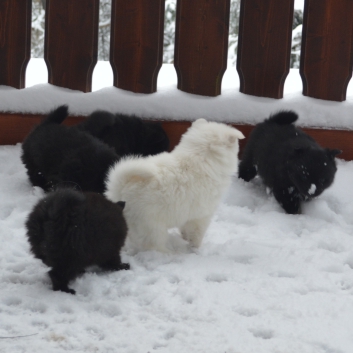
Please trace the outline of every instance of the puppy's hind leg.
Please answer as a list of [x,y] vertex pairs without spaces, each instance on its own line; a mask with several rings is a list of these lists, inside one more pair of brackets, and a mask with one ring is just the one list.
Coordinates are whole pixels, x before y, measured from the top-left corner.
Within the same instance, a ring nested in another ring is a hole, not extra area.
[[130,269],[130,265],[127,263],[123,263],[121,262],[121,258],[119,252],[115,254],[114,255],[110,260],[105,262],[100,265],[103,269],[107,270],[116,271],[124,270],[128,270]]
[[145,245],[146,249],[151,250],[156,250],[161,252],[168,253],[171,251],[167,249],[168,231],[167,227],[161,226],[156,226],[149,230],[148,235],[145,239]]
[[27,173],[31,182],[33,186],[38,186],[42,188],[43,189],[45,188],[46,180],[42,172],[41,172],[37,169],[35,170],[31,169],[33,170],[28,170]]
[[30,154],[26,152],[23,151],[22,160],[27,170],[27,174],[29,178],[29,179],[33,186],[38,186],[44,189],[44,186],[46,182],[46,180],[43,174],[37,166],[37,165],[33,160]]
[[154,250],[166,253],[170,252],[167,247],[168,231],[167,227],[163,224],[147,224],[147,222],[143,222],[141,221],[138,226],[129,226],[128,238],[134,248],[136,248],[140,251],[149,250]]
[[68,285],[69,281],[75,278],[82,271],[70,270],[71,269],[64,267],[66,268],[59,266],[61,267],[56,267],[49,271],[48,273],[50,278],[51,278],[53,289],[55,291],[62,291],[67,293],[74,294],[76,293],[75,290],[69,288]]
[[238,170],[238,177],[248,182],[256,176],[257,172],[256,166],[252,163],[251,159],[245,159],[245,158],[240,162]]
[[210,223],[211,219],[212,216],[208,216],[203,218],[198,219],[190,220],[184,224],[184,225],[181,229],[181,233],[184,240],[188,241],[191,245],[195,247],[199,247],[200,246],[203,239],[205,233]]

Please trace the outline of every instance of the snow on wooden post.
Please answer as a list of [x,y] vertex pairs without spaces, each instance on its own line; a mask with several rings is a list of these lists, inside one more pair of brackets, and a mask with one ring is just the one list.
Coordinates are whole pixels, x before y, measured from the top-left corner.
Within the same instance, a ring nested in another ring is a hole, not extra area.
[[32,0],[1,0],[0,3],[0,85],[5,85],[14,87],[19,89],[25,87],[25,74],[27,65],[30,58],[31,21],[31,16]]
[[110,49],[110,61],[114,76],[114,86],[137,93],[152,93],[156,91],[157,87],[157,77],[162,64],[163,56],[163,42],[164,14],[165,0],[112,0],[111,46]]
[[98,44],[99,0],[47,0],[46,7],[45,41],[44,54],[44,58],[48,68],[48,80],[51,84],[75,90],[79,90],[85,92],[91,91],[92,77],[93,70],[97,62]]
[[237,70],[239,74],[240,82],[240,92],[256,96],[275,98],[282,98],[284,83],[289,72],[290,64],[291,42],[294,4],[294,0],[241,0],[237,64]]
[[174,64],[178,78],[178,89],[185,92],[208,96],[216,96],[221,94],[221,86],[223,75],[226,69],[227,65],[229,21],[230,0],[200,0],[196,1],[184,0],[178,0],[177,5],[175,43]]
[[300,70],[303,83],[303,94],[315,98],[338,101],[344,101],[346,98],[346,92],[347,86],[352,75],[353,53],[353,0],[306,0],[304,11],[304,16],[302,42]]

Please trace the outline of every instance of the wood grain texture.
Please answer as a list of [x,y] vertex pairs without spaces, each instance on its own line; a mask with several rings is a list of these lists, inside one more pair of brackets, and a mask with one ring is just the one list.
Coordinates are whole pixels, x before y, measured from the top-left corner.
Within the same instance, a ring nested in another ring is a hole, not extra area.
[[97,61],[98,43],[99,0],[47,0],[46,9],[45,42],[44,57],[48,70],[48,82],[54,85],[85,92],[91,91],[92,79],[92,73]]
[[240,92],[251,95],[264,97],[277,98],[283,98],[283,89],[285,80],[289,72],[290,64],[291,43],[293,16],[294,0],[242,0],[241,5],[239,29],[237,64],[237,69],[240,81]]
[[178,88],[185,92],[201,95],[210,96],[216,96],[221,94],[221,86],[223,75],[226,69],[227,64],[229,21],[230,0],[200,0],[196,1],[184,0],[178,0],[177,5],[174,64],[178,78]]
[[[44,116],[40,115],[0,113],[0,145],[13,145],[22,142],[34,126],[39,123]],[[345,160],[353,160],[353,131],[347,130],[330,130],[303,128],[303,130],[314,138],[323,147],[342,149],[343,153],[338,157]],[[189,127],[192,123],[184,121],[161,121],[163,127],[169,137],[171,150],[178,144],[182,135]],[[254,127],[249,125],[231,124],[242,132],[247,138]],[[70,116],[65,121],[65,125],[71,126],[76,124],[86,118],[82,116]],[[240,151],[239,156],[241,156],[242,151],[246,143],[246,138],[240,141]]]
[[300,72],[303,83],[303,94],[315,98],[337,101],[342,101],[346,99],[346,90],[350,79],[352,75],[353,57],[353,0],[306,0],[305,4],[302,41]]
[[157,87],[157,77],[162,64],[163,56],[163,44],[164,12],[165,0],[112,0],[111,48],[110,53],[110,61],[114,76],[114,86],[137,93],[152,93],[156,91]]
[[31,24],[31,18],[32,0],[1,0],[0,3],[0,85],[4,85],[14,87],[19,89],[25,87],[25,75],[30,56]]

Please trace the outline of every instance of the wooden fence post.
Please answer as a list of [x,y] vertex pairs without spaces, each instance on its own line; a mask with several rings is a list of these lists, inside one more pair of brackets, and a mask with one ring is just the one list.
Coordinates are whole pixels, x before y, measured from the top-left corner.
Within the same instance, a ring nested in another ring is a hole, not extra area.
[[229,22],[230,0],[199,0],[195,1],[185,0],[178,0],[177,5],[175,43],[174,63],[178,78],[178,88],[183,91],[196,94],[208,96],[218,96],[221,92],[221,86],[223,75],[226,69],[227,65]]
[[114,76],[114,86],[137,93],[152,93],[156,91],[157,87],[157,79],[163,58],[163,44],[164,12],[165,0],[112,0],[111,46],[110,53],[110,61]]
[[341,101],[346,100],[346,90],[350,79],[352,75],[353,55],[353,0],[306,0],[305,4],[301,55],[300,72],[303,83],[303,94],[310,97],[328,100]]
[[31,18],[32,0],[1,0],[0,3],[0,85],[5,85],[14,87],[19,89],[25,87],[25,75],[28,62],[30,58],[31,24]]
[[256,96],[275,98],[282,98],[284,83],[289,72],[290,64],[291,43],[293,16],[294,0],[242,0],[241,5],[239,31],[237,65],[237,70],[239,74],[240,82],[240,92]]
[[47,0],[46,7],[45,44],[44,56],[48,69],[48,80],[51,84],[72,89],[86,92],[91,91],[92,76],[93,70],[97,61],[98,43],[99,0]]

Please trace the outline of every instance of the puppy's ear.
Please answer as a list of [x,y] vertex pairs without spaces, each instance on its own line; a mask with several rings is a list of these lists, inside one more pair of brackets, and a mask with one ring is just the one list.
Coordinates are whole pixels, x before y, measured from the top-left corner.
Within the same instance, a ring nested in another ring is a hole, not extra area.
[[155,144],[157,144],[167,139],[167,136],[162,127],[154,129],[151,128],[147,130],[146,135],[146,140],[148,140],[148,143],[152,145]]
[[240,139],[244,139],[245,137],[242,132],[236,129],[233,130],[235,130],[235,134],[236,138]]
[[122,209],[122,211],[125,207],[126,202],[124,201],[118,201],[117,203]]
[[242,139],[246,137],[238,130],[237,129],[233,129],[226,138],[227,143],[230,143],[228,144],[233,145],[238,139]]
[[335,156],[343,152],[341,151],[343,150],[335,149],[328,149],[327,147],[326,151],[327,155],[333,159],[334,157],[335,159]]
[[307,148],[301,147],[297,147],[295,148],[294,149],[295,155],[299,156],[304,154],[304,153],[306,149]]
[[307,147],[294,147],[293,149],[289,151],[288,158],[292,160],[295,159],[302,157],[308,149]]
[[192,126],[196,126],[207,123],[207,121],[205,119],[201,118],[199,119],[198,119],[192,123]]

